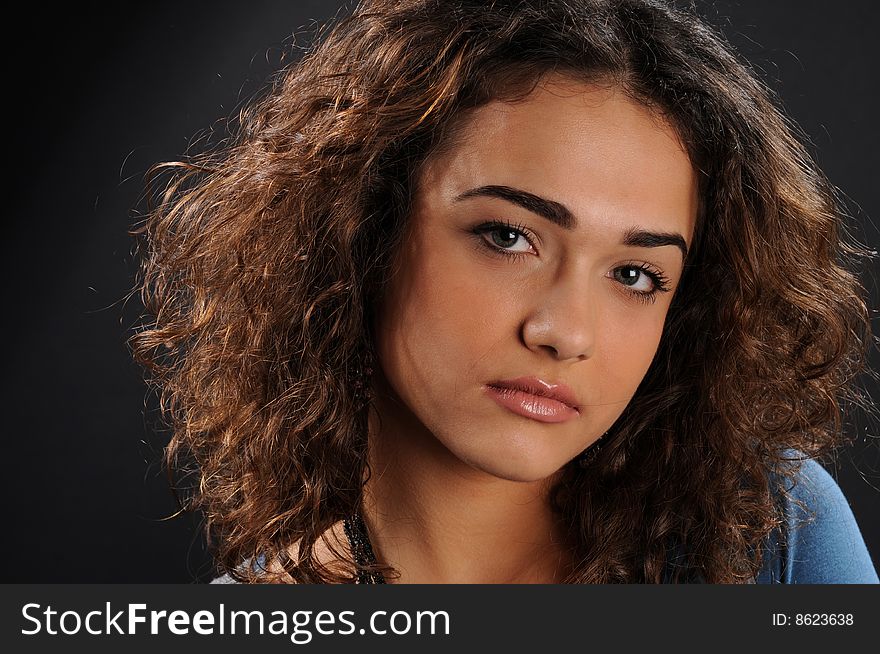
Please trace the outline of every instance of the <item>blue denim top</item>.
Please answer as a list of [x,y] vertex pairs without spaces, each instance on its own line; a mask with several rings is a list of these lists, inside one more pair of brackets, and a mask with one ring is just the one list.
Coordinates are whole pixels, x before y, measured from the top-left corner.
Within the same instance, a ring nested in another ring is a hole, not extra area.
[[804,503],[811,513],[815,513],[815,519],[805,523],[801,521],[809,515],[789,500],[785,505],[787,542],[781,543],[778,532],[772,533],[765,548],[766,560],[755,583],[818,584],[865,583],[878,584],[878,576],[850,506],[835,480],[820,464],[813,460],[805,460],[801,466],[798,482],[793,489],[787,489],[792,496]]

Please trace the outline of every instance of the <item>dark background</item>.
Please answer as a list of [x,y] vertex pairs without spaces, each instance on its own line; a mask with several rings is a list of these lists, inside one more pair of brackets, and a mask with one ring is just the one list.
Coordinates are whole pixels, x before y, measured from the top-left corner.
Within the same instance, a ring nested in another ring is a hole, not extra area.
[[[131,362],[125,341],[141,310],[137,298],[125,301],[136,273],[128,230],[143,196],[145,171],[152,163],[179,158],[196,138],[225,134],[222,120],[260,89],[293,44],[307,45],[313,25],[334,15],[341,2],[136,3],[99,7],[65,6],[8,23],[6,31],[20,41],[7,56],[11,75],[4,90],[8,115],[3,136],[12,178],[7,184],[7,222],[2,272],[4,367],[2,395],[6,410],[3,443],[5,511],[1,582],[184,582],[211,578],[212,572],[194,516],[172,517],[176,508],[159,462],[168,434],[162,431],[139,369]],[[730,0],[696,5],[711,22],[719,26],[781,97],[786,108],[812,140],[811,150],[834,183],[849,197],[860,241],[880,248],[878,175],[877,70],[878,4],[867,0],[840,2]],[[876,565],[880,568],[880,453],[877,423],[854,417],[859,442],[841,457],[837,480],[850,501]],[[877,281],[871,281],[872,309],[879,307]],[[880,369],[876,350],[871,365]]]

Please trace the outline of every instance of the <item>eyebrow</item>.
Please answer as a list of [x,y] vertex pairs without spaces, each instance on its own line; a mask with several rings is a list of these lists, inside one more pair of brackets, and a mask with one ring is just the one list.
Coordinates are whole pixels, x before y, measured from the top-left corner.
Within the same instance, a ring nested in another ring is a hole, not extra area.
[[[567,230],[573,229],[576,223],[575,217],[565,205],[552,201],[522,190],[502,185],[486,185],[465,191],[455,198],[455,202],[475,197],[493,197],[502,199],[515,204],[552,222]],[[650,248],[672,245],[680,249],[683,259],[687,256],[688,249],[685,239],[679,233],[653,232],[634,227],[625,230],[622,245]]]

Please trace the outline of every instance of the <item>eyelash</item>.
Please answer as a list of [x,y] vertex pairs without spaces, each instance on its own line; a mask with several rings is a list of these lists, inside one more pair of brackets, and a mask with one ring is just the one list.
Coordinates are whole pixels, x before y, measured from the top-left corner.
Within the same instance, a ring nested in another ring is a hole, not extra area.
[[[512,260],[518,259],[525,253],[513,252],[489,243],[482,235],[502,230],[515,233],[522,237],[534,248],[535,238],[524,225],[511,223],[507,221],[494,221],[476,226],[472,231],[478,238],[479,244],[491,253]],[[616,269],[634,269],[640,271],[651,279],[654,287],[652,291],[647,292],[641,291],[628,291],[635,299],[646,304],[656,302],[658,292],[669,292],[669,280],[659,271],[653,269],[646,264],[639,264],[634,262],[620,266]]]

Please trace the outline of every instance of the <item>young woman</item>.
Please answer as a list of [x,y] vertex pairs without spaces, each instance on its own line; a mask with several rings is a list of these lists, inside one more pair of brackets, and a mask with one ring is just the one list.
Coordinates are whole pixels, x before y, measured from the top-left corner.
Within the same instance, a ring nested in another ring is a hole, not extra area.
[[243,115],[236,141],[181,166],[149,220],[138,230],[144,246],[143,293],[153,319],[133,339],[134,354],[154,372],[173,431],[168,465],[195,480],[189,505],[205,512],[209,539],[225,581],[401,583],[810,582],[878,581],[847,500],[816,460],[843,443],[843,411],[864,399],[854,382],[871,339],[864,289],[853,272],[865,251],[847,239],[833,193],[764,88],[715,33],[693,15],[652,0],[565,1],[375,0],[361,3]]

